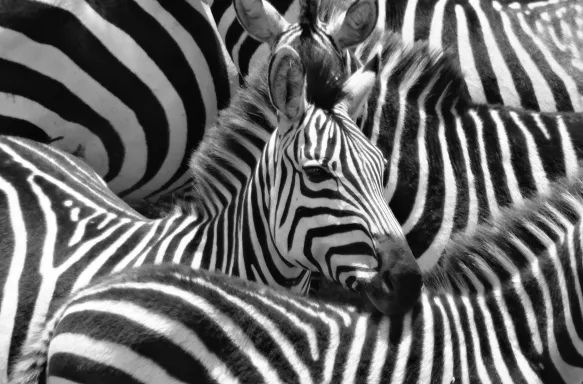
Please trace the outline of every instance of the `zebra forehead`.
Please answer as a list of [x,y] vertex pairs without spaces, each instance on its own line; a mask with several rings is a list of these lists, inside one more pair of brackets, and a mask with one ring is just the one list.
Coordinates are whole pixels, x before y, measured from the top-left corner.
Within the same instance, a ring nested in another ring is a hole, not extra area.
[[344,124],[337,118],[333,116],[328,116],[328,119],[333,122],[317,129],[311,130],[305,130],[303,135],[304,141],[299,149],[305,158],[317,160],[325,164],[333,164],[351,159],[350,161],[356,164],[369,163],[371,162],[382,165],[386,162],[382,151],[370,142],[360,131],[351,127],[347,129],[348,124]]

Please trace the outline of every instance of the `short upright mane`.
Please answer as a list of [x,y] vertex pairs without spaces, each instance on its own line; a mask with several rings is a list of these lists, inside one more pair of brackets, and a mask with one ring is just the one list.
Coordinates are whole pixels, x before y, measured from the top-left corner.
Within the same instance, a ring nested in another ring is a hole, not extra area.
[[431,91],[427,96],[426,105],[436,105],[441,97],[443,107],[464,106],[470,103],[470,99],[463,74],[457,62],[451,53],[431,48],[427,40],[421,40],[411,44],[406,44],[398,32],[376,31],[359,49],[358,57],[365,61],[380,50],[382,59],[381,67],[385,68],[380,81],[384,81],[388,78],[388,92],[397,92],[405,88],[409,88],[408,97],[413,104],[424,90],[431,84]]
[[[223,207],[247,181],[258,159],[258,151],[262,150],[270,135],[275,130],[276,112],[269,98],[267,80],[267,63],[261,68],[255,68],[246,79],[247,86],[236,94],[229,107],[221,111],[215,124],[208,128],[201,143],[191,158],[190,167],[193,180],[194,201],[182,208],[206,211],[218,198]],[[309,36],[302,36],[296,48],[306,70],[306,97],[309,103],[321,109],[329,111],[345,96],[344,84],[348,76],[347,68],[332,55],[314,44]]]
[[[479,280],[487,287],[493,275],[502,283],[513,277],[511,272],[531,267],[532,260],[521,251],[521,243],[534,255],[546,254],[549,245],[535,236],[532,231],[533,227],[546,233],[555,241],[552,227],[564,229],[563,219],[567,218],[573,225],[581,226],[583,218],[583,171],[574,179],[564,179],[553,183],[548,195],[529,200],[519,207],[508,207],[503,209],[499,217],[479,226],[474,234],[460,235],[453,238],[445,249],[444,254],[436,266],[425,274],[424,279],[427,288],[430,292],[439,293],[448,291],[471,290],[470,278]],[[539,260],[541,269],[545,269],[545,260]]]

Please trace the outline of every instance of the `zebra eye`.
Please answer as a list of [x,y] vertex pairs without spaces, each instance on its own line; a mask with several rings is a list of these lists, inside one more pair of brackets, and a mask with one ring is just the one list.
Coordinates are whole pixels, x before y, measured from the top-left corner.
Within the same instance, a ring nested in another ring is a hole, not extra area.
[[304,171],[309,180],[314,183],[318,183],[322,182],[331,178],[332,176],[327,170],[319,166],[308,166],[303,168]]

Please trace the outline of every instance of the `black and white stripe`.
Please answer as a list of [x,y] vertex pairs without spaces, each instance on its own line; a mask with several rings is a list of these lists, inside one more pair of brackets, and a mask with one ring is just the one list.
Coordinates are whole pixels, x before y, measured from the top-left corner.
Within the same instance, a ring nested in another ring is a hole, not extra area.
[[286,382],[311,383],[580,383],[583,376],[583,299],[581,276],[583,272],[583,182],[578,179],[553,185],[547,198],[529,201],[523,207],[505,210],[503,217],[491,226],[480,227],[475,235],[460,238],[448,247],[448,255],[439,267],[426,275],[426,289],[412,311],[402,316],[385,317],[312,300],[222,275],[175,266],[146,267],[113,276],[71,296],[47,325],[37,343],[20,363],[18,379],[11,384],[34,383],[39,376],[79,383],[91,378],[110,383],[282,383]]
[[[427,1],[409,0],[398,0],[394,1],[378,0],[379,10],[385,14],[384,25],[385,30],[400,32],[407,43],[426,39],[432,48],[441,50],[448,49],[461,67],[470,96],[475,103],[501,104],[508,106],[546,112],[561,111],[583,111],[583,5],[577,0],[555,0],[531,2],[482,1],[434,0]],[[234,9],[229,1],[213,1],[211,8],[221,36],[225,42],[227,49],[243,77],[255,63],[268,54],[268,46],[259,44],[247,35],[236,19]],[[300,0],[274,1],[274,6],[291,22],[296,20]],[[351,2],[345,1],[333,6],[339,8],[336,12],[346,9]]]
[[478,224],[491,217],[496,217],[501,207],[521,203],[525,198],[546,193],[550,181],[563,177],[570,177],[578,171],[578,162],[583,155],[583,115],[576,113],[543,113],[527,111],[504,106],[475,105],[467,90],[467,84],[457,64],[455,56],[433,48],[429,41],[419,41],[411,46],[398,34],[377,29],[371,38],[356,49],[356,55],[366,60],[382,51],[382,70],[375,90],[368,101],[368,107],[361,124],[365,133],[383,152],[390,162],[386,196],[393,211],[402,225],[409,244],[423,269],[428,269],[435,265],[452,236],[460,232],[472,232]]
[[[0,381],[5,382],[11,366],[24,347],[34,341],[39,328],[54,309],[54,300],[79,289],[99,276],[145,264],[177,263],[192,267],[213,270],[300,292],[308,291],[311,271],[316,271],[348,288],[368,293],[372,302],[385,312],[400,312],[413,304],[421,286],[419,269],[383,196],[383,179],[386,163],[380,151],[369,142],[351,119],[372,88],[378,69],[378,58],[348,79],[336,70],[337,62],[309,36],[318,30],[308,26],[299,54],[285,44],[269,64],[252,76],[246,89],[235,97],[230,107],[223,111],[191,160],[194,182],[193,203],[181,202],[167,218],[156,220],[144,219],[111,192],[95,172],[79,160],[55,148],[20,138],[0,137],[0,234],[0,247],[5,255],[0,271]],[[276,118],[270,98],[278,108],[280,119]],[[391,284],[392,290],[383,289],[385,282]]]
[[237,76],[213,21],[209,6],[202,0],[131,0],[116,2],[101,0],[63,1],[18,0],[1,2],[0,14],[0,132],[52,143],[56,147],[81,157],[104,178],[112,190],[126,200],[154,198],[178,189],[189,182],[188,163],[191,152],[200,143],[206,127],[216,119],[218,110],[227,106],[231,97],[230,77],[236,80]]
[[547,193],[550,182],[559,178],[576,176],[583,153],[583,113],[540,113],[500,106],[477,105],[472,103],[465,88],[464,80],[454,60],[448,55],[431,49],[427,42],[418,42],[414,45],[405,45],[400,35],[388,32],[362,48],[363,57],[377,54],[380,44],[382,48],[382,68],[378,83],[368,101],[368,109],[362,122],[365,134],[380,148],[389,160],[389,173],[386,196],[407,237],[408,242],[423,269],[431,268],[438,260],[446,243],[457,233],[474,231],[477,225],[491,217],[496,217],[504,206],[519,204],[533,195]]
[[401,32],[407,43],[422,39],[427,39],[433,49],[451,49],[464,74],[470,96],[475,103],[503,104],[507,106],[540,111],[583,111],[583,45],[581,41],[583,33],[583,7],[579,0],[556,0],[529,2],[486,1],[472,0],[462,3],[452,0],[436,0],[428,1],[408,0],[404,2],[387,2],[387,19],[392,15],[403,16],[386,23],[391,29]]

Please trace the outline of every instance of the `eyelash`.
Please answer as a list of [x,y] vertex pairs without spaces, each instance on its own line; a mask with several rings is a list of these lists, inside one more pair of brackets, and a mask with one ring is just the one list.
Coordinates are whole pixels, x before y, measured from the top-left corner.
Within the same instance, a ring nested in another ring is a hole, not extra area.
[[332,176],[329,171],[322,167],[318,166],[307,166],[309,167],[304,167],[304,172],[309,180],[314,183],[319,183],[331,178]]

